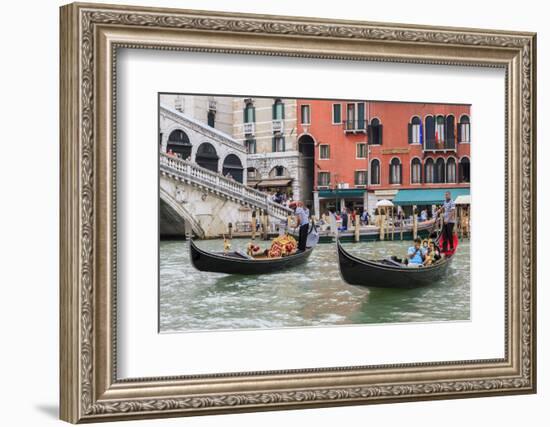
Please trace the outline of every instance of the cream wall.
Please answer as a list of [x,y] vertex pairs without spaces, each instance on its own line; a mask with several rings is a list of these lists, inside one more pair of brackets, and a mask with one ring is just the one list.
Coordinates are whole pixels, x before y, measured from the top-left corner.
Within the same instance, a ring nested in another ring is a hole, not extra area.
[[160,94],[160,101],[161,103],[184,113],[189,116],[207,124],[208,114],[211,100],[215,106],[215,128],[232,136],[233,128],[233,120],[232,101],[229,97],[217,96],[185,95],[168,94]]

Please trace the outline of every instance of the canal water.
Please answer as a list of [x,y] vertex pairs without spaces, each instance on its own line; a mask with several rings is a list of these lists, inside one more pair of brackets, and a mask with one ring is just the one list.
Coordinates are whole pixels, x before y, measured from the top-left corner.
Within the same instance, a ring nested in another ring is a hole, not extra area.
[[[319,244],[305,265],[278,273],[261,276],[240,276],[196,271],[189,260],[189,243],[185,241],[160,241],[160,332],[255,328],[276,328],[380,323],[470,320],[470,247],[468,239],[460,242],[446,281],[417,289],[400,289],[362,288],[346,284],[340,277],[335,244]],[[349,243],[344,245],[348,251],[358,256],[368,258],[379,258],[393,255],[404,256],[412,242],[391,241],[382,242]],[[207,240],[198,242],[198,246],[208,250],[220,251],[224,248],[221,240]],[[232,239],[233,248],[245,249],[249,239]],[[268,242],[261,242],[262,248],[267,247]]]

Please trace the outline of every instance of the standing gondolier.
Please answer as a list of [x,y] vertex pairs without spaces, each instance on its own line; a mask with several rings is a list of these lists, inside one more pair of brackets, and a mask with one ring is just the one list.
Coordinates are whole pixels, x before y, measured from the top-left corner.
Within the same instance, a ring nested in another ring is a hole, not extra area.
[[454,201],[452,200],[450,191],[445,191],[445,200],[442,206],[438,211],[438,213],[443,213],[443,252],[447,252],[449,250],[452,252],[454,249],[454,245],[453,232],[456,219],[456,210]]
[[297,225],[299,228],[299,232],[298,251],[305,251],[309,226],[309,208],[308,210],[300,200],[296,204],[296,208],[295,213],[297,220]]

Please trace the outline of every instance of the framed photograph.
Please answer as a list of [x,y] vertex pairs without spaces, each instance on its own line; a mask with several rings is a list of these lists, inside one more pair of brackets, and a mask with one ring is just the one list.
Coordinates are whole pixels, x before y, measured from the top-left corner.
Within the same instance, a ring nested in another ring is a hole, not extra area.
[[73,4],[61,7],[61,216],[60,351],[61,419],[74,423],[85,422],[528,393],[536,392],[536,116],[536,35],[528,33],[120,6]]

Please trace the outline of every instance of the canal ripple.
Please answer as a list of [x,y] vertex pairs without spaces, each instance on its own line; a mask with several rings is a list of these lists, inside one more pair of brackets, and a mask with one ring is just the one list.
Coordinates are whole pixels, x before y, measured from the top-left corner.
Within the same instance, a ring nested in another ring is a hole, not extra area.
[[[443,282],[416,289],[398,289],[364,288],[348,285],[340,278],[335,244],[319,244],[306,264],[290,270],[263,276],[240,276],[201,272],[194,269],[190,263],[188,242],[176,241],[160,241],[160,332],[180,332],[194,330],[204,330],[296,327],[356,324],[466,320],[470,319],[470,248],[467,240],[461,243],[449,270],[448,278]],[[411,242],[366,242],[344,244],[347,250],[361,257],[370,258],[386,257],[395,254],[403,256]],[[208,250],[221,250],[223,246],[221,240],[199,241],[199,246]],[[244,249],[249,241],[244,239],[233,239],[233,248]]]

